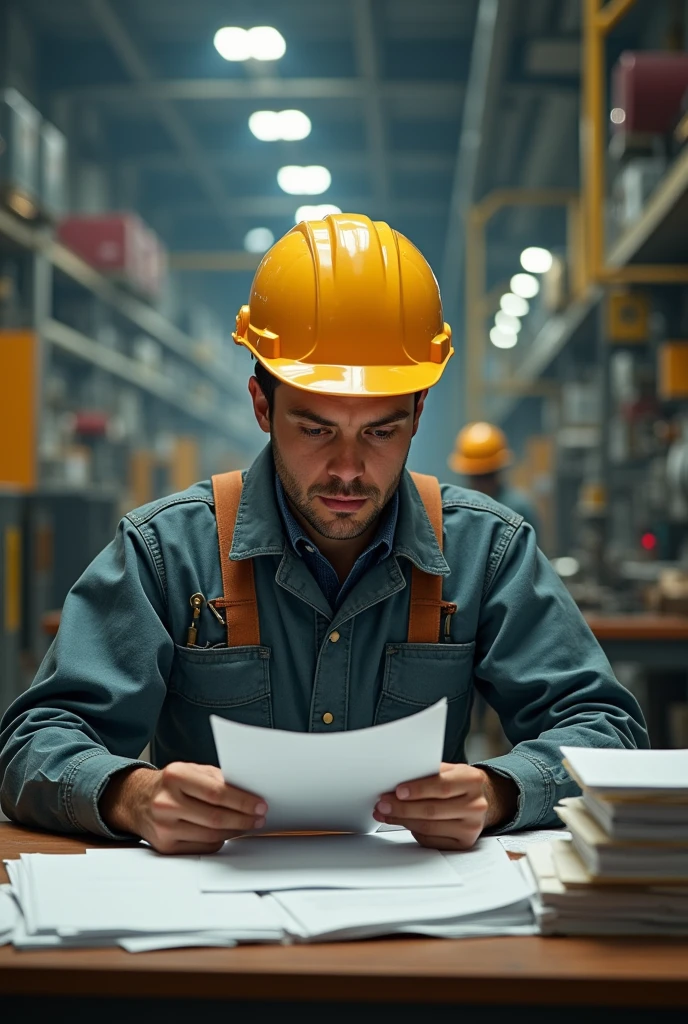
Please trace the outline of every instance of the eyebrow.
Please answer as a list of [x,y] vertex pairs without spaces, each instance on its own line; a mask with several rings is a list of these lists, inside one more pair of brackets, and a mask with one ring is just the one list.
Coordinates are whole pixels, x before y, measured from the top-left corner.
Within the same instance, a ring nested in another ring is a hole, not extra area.
[[[333,427],[339,425],[334,421],[329,420],[308,409],[302,408],[289,410],[288,416],[292,418],[304,419],[322,426]],[[399,409],[390,414],[373,421],[363,424],[363,428],[373,428],[387,425],[408,419],[410,414],[407,410]]]

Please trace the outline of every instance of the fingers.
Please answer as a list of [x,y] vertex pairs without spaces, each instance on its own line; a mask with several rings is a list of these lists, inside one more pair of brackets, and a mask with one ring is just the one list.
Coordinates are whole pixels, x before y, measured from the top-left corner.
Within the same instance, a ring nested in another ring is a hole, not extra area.
[[455,837],[439,836],[435,836],[417,832],[412,832],[413,836],[420,845],[426,848],[448,851],[461,851],[470,849],[478,839],[479,834],[467,833],[464,835]]
[[470,800],[463,796],[445,799],[423,800],[399,800],[395,797],[391,796],[382,798],[374,808],[384,821],[392,824],[396,823],[395,819],[445,820],[460,819],[471,813],[480,813],[484,814],[487,810],[487,801],[482,795]]
[[219,769],[209,766],[202,766],[180,762],[175,762],[168,765],[163,769],[164,783],[178,790],[185,795],[212,805],[227,808],[252,818],[263,818],[267,811],[267,804],[259,797],[230,785],[225,782]]
[[157,820],[184,822],[220,833],[233,832],[243,832],[263,828],[266,818],[246,814],[190,797],[183,793],[172,794],[162,789],[153,800],[152,813]]
[[481,770],[465,764],[458,764],[452,765],[443,763],[439,774],[422,779],[410,781],[397,787],[394,794],[384,794],[382,800],[394,795],[399,800],[415,800],[438,799],[443,800],[455,797],[468,797],[480,794],[486,777]]

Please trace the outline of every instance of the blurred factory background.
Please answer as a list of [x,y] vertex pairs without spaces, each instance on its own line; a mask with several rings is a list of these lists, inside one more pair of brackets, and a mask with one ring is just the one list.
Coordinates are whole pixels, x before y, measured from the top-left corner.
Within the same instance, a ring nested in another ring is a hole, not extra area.
[[[388,221],[420,247],[437,273],[458,353],[430,400],[410,466],[461,483],[447,465],[458,431],[470,420],[501,426],[516,457],[509,478],[536,506],[541,546],[584,611],[622,679],[642,699],[655,745],[688,746],[688,4],[682,0],[201,0],[0,0],[0,706],[27,684],[55,632],[64,595],[128,509],[216,472],[249,464],[263,443],[246,395],[250,362],[230,336],[263,251],[299,219],[344,210]],[[498,746],[505,741],[488,719],[481,742]]]

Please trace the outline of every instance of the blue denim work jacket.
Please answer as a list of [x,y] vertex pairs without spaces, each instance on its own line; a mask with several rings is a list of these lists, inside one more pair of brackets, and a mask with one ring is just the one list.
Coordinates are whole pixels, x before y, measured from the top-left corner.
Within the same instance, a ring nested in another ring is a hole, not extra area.
[[[50,830],[112,835],[99,814],[99,797],[113,773],[137,762],[148,742],[157,767],[178,760],[217,764],[209,723],[211,713],[256,726],[314,732],[364,728],[410,715],[446,696],[449,708],[443,759],[461,762],[476,690],[497,710],[513,750],[484,764],[515,780],[519,790],[518,815],[506,828],[555,825],[554,804],[578,790],[562,766],[559,745],[635,747],[648,745],[644,722],[635,698],[617,682],[604,655],[562,583],[536,545],[534,533],[519,515],[478,493],[447,485],[442,486],[444,546],[442,553],[410,475],[403,474],[393,552],[358,581],[334,611],[302,561],[287,542],[276,503],[272,455],[268,445],[246,473],[230,558],[253,560],[260,619],[260,647],[227,648],[225,631],[206,606],[201,612],[197,647],[187,647],[191,595],[199,591],[209,600],[223,594],[212,488],[208,480],[130,513],[121,522],[116,537],[76,583],[65,602],[59,632],[32,685],[5,713],[0,732],[0,792],[3,811],[17,822]],[[436,644],[407,643],[411,566],[443,577],[443,598],[459,608],[449,621],[449,635]]]

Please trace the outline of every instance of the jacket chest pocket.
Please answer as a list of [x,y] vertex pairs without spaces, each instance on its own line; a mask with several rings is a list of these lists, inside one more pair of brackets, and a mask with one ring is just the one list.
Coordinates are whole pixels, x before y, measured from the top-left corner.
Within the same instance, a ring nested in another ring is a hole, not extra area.
[[376,709],[374,724],[381,724],[411,715],[435,703],[443,697],[447,697],[448,709],[443,757],[444,761],[452,761],[460,750],[468,730],[472,691],[473,666],[475,642],[466,644],[386,644],[385,669],[381,692]]
[[168,696],[159,729],[169,757],[174,749],[173,757],[202,763],[217,764],[217,757],[209,722],[210,713],[241,723],[268,728],[273,727],[270,673],[270,648],[259,646],[193,649],[177,646],[168,686]]

